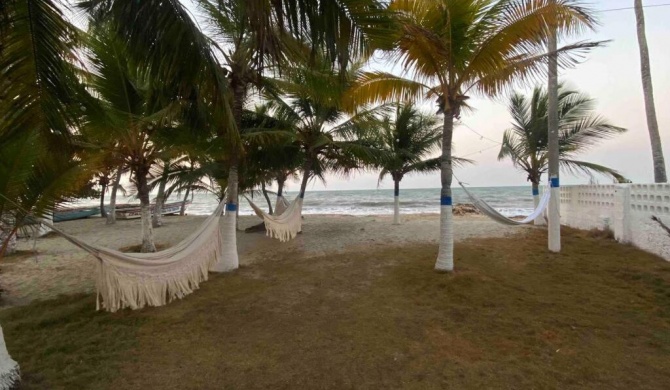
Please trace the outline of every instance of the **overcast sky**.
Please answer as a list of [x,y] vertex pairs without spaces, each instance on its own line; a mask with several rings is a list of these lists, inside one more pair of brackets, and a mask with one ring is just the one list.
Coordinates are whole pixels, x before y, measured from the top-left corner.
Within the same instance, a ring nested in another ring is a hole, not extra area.
[[[653,171],[650,144],[644,108],[634,10],[627,9],[605,12],[596,12],[601,26],[595,31],[572,40],[611,40],[606,46],[594,50],[574,69],[560,70],[560,80],[596,99],[596,111],[615,125],[629,129],[627,133],[603,142],[583,155],[579,159],[605,165],[617,170],[636,183],[653,183]],[[456,169],[455,175],[472,186],[528,186],[525,174],[516,170],[509,161],[497,161],[499,145],[485,138],[500,141],[504,130],[510,127],[511,119],[507,111],[505,97],[495,101],[474,97],[468,103],[476,110],[463,114],[461,119],[467,126],[457,126],[454,136],[454,154],[475,160],[476,164]],[[667,167],[670,162],[670,54],[668,42],[670,38],[670,6],[645,8],[646,28],[658,120]],[[329,175],[326,184],[314,181],[309,184],[309,190],[377,189],[377,173],[356,173],[348,179]],[[429,175],[412,175],[404,177],[401,188],[440,188],[439,172]],[[595,11],[631,7],[634,0],[585,0]],[[588,177],[561,174],[561,184],[577,184],[588,183]],[[643,0],[645,6],[670,3],[668,0]],[[378,188],[390,189],[394,185],[387,178]],[[392,64],[376,64],[372,67],[388,71]],[[289,190],[297,190],[299,183],[288,183]],[[609,179],[600,176],[599,183],[610,183]],[[485,136],[484,140],[467,127]]]
[[[650,144],[645,115],[640,73],[640,68],[634,10],[598,12],[601,25],[595,33],[589,33],[577,39],[612,40],[606,47],[597,49],[587,56],[585,61],[573,69],[561,71],[560,80],[588,94],[597,101],[597,112],[615,124],[628,129],[627,133],[614,139],[604,141],[579,159],[609,166],[618,170],[634,182],[653,182],[653,173]],[[456,176],[473,186],[512,186],[527,185],[526,175],[516,170],[510,162],[497,160],[498,148],[496,143],[481,138],[463,125],[455,129],[454,137],[455,155],[466,156],[477,161],[476,165],[457,169]],[[658,120],[667,164],[670,160],[670,55],[668,41],[670,37],[670,6],[645,9],[647,39],[649,46]],[[510,119],[504,99],[494,101],[474,97],[469,103],[477,110],[462,115],[462,121],[476,131],[494,140],[501,140],[504,130],[510,126]],[[377,173],[359,173],[347,179],[329,176],[325,186],[319,182],[310,183],[309,190],[373,189],[377,187]],[[439,173],[428,175],[412,175],[405,178],[401,184],[401,188],[429,188],[440,187]],[[592,0],[592,8],[600,10],[633,6],[633,0]],[[561,184],[588,183],[589,178],[562,174]],[[665,4],[667,0],[645,0],[644,5]],[[379,188],[392,189],[392,182],[386,179]],[[299,185],[292,183],[289,189],[295,191]],[[600,183],[609,183],[608,178],[599,178]]]

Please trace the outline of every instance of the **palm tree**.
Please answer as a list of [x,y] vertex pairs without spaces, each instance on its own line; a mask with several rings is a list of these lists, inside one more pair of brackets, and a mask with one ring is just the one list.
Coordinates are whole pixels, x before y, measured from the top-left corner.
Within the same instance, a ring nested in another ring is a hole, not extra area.
[[[530,99],[519,93],[512,94],[509,101],[509,111],[513,119],[513,126],[504,133],[498,160],[509,158],[517,168],[527,173],[527,180],[531,182],[535,206],[539,205],[539,186],[542,176],[548,170],[548,96],[546,90],[536,86]],[[573,159],[599,142],[610,137],[623,133],[626,129],[612,125],[605,119],[594,112],[594,100],[579,92],[560,86],[558,97],[558,117],[559,155],[561,167],[569,172],[580,172],[590,175],[595,173],[607,175],[621,182],[626,180],[618,171],[596,164]],[[536,225],[544,222],[536,220]]]
[[157,89],[144,71],[137,66],[127,55],[125,46],[112,34],[108,26],[104,25],[93,31],[88,43],[93,71],[86,75],[91,87],[99,98],[99,109],[93,109],[87,114],[88,120],[82,131],[91,138],[97,138],[102,145],[110,145],[114,139],[116,146],[107,153],[123,157],[132,174],[132,181],[136,188],[141,207],[142,237],[141,252],[155,252],[155,248],[151,218],[151,206],[149,197],[151,170],[157,160],[164,155],[159,142],[161,133],[173,134],[179,130],[174,128],[181,109],[180,101],[167,98],[171,91],[161,88]]
[[[452,171],[451,147],[455,120],[459,118],[471,94],[486,96],[498,96],[515,83],[526,82],[544,71],[549,54],[544,49],[549,25],[556,25],[559,34],[571,33],[595,24],[586,9],[572,4],[569,0],[557,2],[549,0],[463,0],[459,1],[395,0],[388,7],[397,14],[400,24],[394,49],[389,55],[403,67],[404,77],[384,72],[369,72],[361,74],[357,93],[352,96],[355,100],[369,101],[418,100],[424,98],[436,99],[438,113],[443,114],[441,173],[441,236],[439,252],[435,268],[441,271],[453,271]],[[598,43],[580,43],[563,47],[556,52],[563,66],[574,64],[576,60],[573,53],[586,51]]]
[[641,65],[641,75],[644,95],[646,115],[652,150],[654,170],[654,179],[656,183],[663,183],[667,182],[667,178],[661,141],[656,114],[651,75],[649,55],[649,51],[646,39],[644,13],[642,4],[642,0],[634,0],[634,4],[636,19],[637,33],[640,53]]
[[324,179],[324,174],[328,171],[346,175],[354,171],[379,162],[383,154],[375,145],[373,135],[380,125],[379,114],[384,112],[386,108],[382,106],[373,108],[360,106],[358,112],[348,115],[345,104],[347,93],[353,78],[360,70],[361,63],[352,64],[346,74],[333,70],[322,58],[308,67],[302,67],[286,70],[284,79],[274,81],[277,90],[281,91],[281,96],[275,95],[270,102],[275,118],[289,126],[295,133],[295,144],[300,148],[303,159],[302,166],[303,176],[298,196],[304,197],[307,184],[310,178],[317,177]]
[[219,177],[215,181],[227,184],[227,212],[224,218],[224,238],[226,251],[215,271],[237,268],[238,264],[234,212],[237,208],[238,165],[243,151],[238,132],[240,125],[248,88],[261,83],[262,69],[267,65],[274,65],[281,62],[287,51],[282,50],[282,44],[292,37],[313,42],[315,50],[323,48],[330,54],[333,62],[345,68],[351,56],[371,50],[368,40],[378,40],[377,47],[389,36],[390,23],[382,4],[376,0],[310,0],[297,2],[290,0],[224,0],[220,1],[198,0],[198,4],[203,8],[217,39],[221,41],[221,46],[202,32],[182,3],[176,0],[86,0],[79,5],[98,21],[110,20],[115,22],[117,36],[126,44],[133,58],[145,65],[152,78],[188,91],[196,91],[209,118],[207,122],[214,125],[218,137],[227,144],[216,161],[228,169],[227,178]]
[[7,238],[11,239],[19,225],[24,222],[27,212],[39,217],[50,214],[57,203],[76,195],[80,187],[86,184],[97,167],[91,163],[85,149],[77,145],[74,132],[78,127],[86,102],[82,97],[83,89],[78,79],[72,62],[78,58],[75,49],[78,39],[77,30],[65,19],[59,2],[52,0],[37,1],[18,0],[2,3],[0,11],[0,67],[2,74],[0,84],[0,223],[5,239],[0,239],[0,257],[7,246]]
[[[441,161],[439,157],[427,158],[439,150],[442,137],[442,129],[438,124],[437,117],[421,114],[418,109],[411,104],[397,104],[394,118],[385,117],[379,133],[379,148],[387,153],[383,161],[379,178],[380,183],[388,174],[392,177],[394,184],[394,224],[400,224],[399,211],[399,203],[400,183],[404,176],[411,173],[427,173],[440,170]],[[459,160],[464,163],[467,160]]]

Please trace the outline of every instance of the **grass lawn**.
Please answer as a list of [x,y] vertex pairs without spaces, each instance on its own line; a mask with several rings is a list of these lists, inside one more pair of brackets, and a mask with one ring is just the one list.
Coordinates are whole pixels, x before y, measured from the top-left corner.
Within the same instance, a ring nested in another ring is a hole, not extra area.
[[670,263],[636,249],[582,232],[564,229],[561,255],[546,252],[546,232],[538,229],[523,237],[473,240],[456,245],[456,273],[443,275],[432,270],[437,253],[435,245],[421,245],[307,259],[274,258],[229,274],[216,275],[193,295],[165,307],[112,314],[94,311],[94,296],[69,296],[0,312],[0,319],[11,355],[21,365],[25,389],[203,389],[390,388],[431,389],[532,388],[667,389],[670,384]]

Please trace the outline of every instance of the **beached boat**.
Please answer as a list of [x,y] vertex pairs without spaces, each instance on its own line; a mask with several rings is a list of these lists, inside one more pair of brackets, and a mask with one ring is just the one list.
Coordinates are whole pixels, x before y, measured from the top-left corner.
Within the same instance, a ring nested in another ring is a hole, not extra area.
[[53,218],[53,222],[58,222],[74,220],[87,218],[96,214],[100,214],[100,208],[95,206],[91,207],[79,207],[58,209],[54,211]]
[[[135,203],[130,205],[116,205],[116,219],[137,219],[141,217],[141,207]],[[181,200],[178,202],[173,202],[164,204],[162,210],[162,215],[179,214],[182,204]],[[190,202],[187,202],[186,205],[190,205]],[[154,206],[152,203],[152,207]]]

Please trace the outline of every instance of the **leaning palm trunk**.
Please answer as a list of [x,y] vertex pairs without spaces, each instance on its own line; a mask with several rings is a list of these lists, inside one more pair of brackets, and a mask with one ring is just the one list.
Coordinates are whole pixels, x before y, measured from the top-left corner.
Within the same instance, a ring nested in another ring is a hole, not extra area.
[[139,200],[140,198],[141,212],[142,238],[141,253],[156,252],[153,235],[153,228],[151,218],[151,207],[149,197],[149,190],[147,180],[148,168],[136,169],[136,178]]
[[16,230],[9,227],[0,226],[0,258],[6,255],[11,255],[16,251],[17,245],[16,234]]
[[641,0],[635,0],[634,3],[637,26],[637,33],[640,53],[641,65],[641,74],[645,104],[646,115],[651,144],[654,169],[654,178],[656,183],[663,183],[667,182],[667,178],[661,141],[656,114],[651,75],[648,46],[646,39],[644,15]]
[[[537,183],[532,183],[532,193],[533,197],[534,209],[537,209],[541,199],[539,191],[539,184]],[[545,225],[545,221],[542,214],[540,214],[534,221],[534,225],[541,226],[541,225]]]
[[119,167],[115,177],[110,195],[110,204],[109,211],[107,214],[106,224],[110,225],[115,224],[116,220],[116,201],[118,189],[123,169],[122,167]]
[[239,268],[239,260],[237,250],[237,230],[236,225],[238,205],[237,201],[238,197],[238,167],[236,163],[232,163],[229,172],[227,194],[227,199],[225,213],[222,219],[222,230],[223,248],[221,257],[217,263],[210,269],[215,272],[225,272]]
[[268,205],[269,214],[273,214],[273,209],[272,204],[267,191],[266,188],[265,183],[261,183],[262,192],[265,198]]
[[400,224],[400,220],[399,199],[399,187],[400,181],[398,180],[394,180],[394,219],[393,223],[394,225],[398,225]]
[[103,182],[101,186],[102,187],[100,197],[100,209],[101,217],[103,218],[107,218],[107,213],[104,206],[105,193],[107,188],[107,185]]
[[301,184],[299,195],[300,198],[304,198],[312,167],[311,158],[307,158],[304,163],[303,170],[303,178]]
[[182,202],[179,215],[184,217],[185,213],[187,200],[189,195],[190,189],[191,188],[187,187],[185,195]]
[[441,164],[441,185],[442,183],[440,203],[441,204],[440,213],[440,239],[438,257],[435,265],[435,269],[441,271],[451,271],[454,269],[453,250],[453,209],[452,192],[451,188],[453,171],[452,167],[451,148],[453,132],[454,116],[452,109],[445,110],[444,117]]
[[167,181],[168,169],[168,162],[165,162],[165,167],[159,183],[159,188],[152,218],[152,224],[154,228],[162,226],[162,212],[163,206],[165,202],[165,189]]

